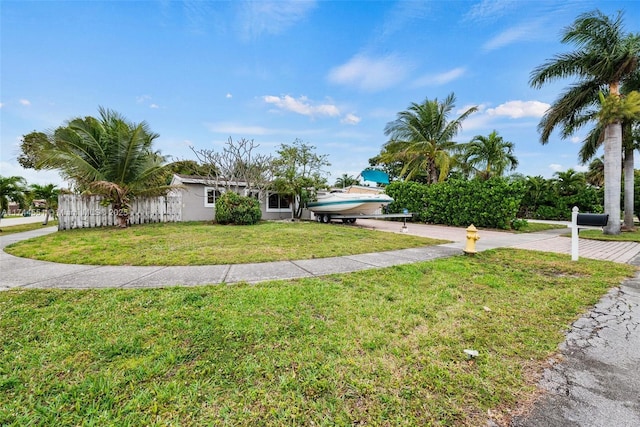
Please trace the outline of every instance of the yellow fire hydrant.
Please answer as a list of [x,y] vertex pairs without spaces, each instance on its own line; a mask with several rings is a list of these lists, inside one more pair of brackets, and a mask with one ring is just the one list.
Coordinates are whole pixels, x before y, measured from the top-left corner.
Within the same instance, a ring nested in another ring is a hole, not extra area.
[[472,255],[476,253],[475,246],[476,242],[480,237],[476,228],[472,223],[466,230],[467,231],[466,238],[466,245],[464,249],[464,253]]

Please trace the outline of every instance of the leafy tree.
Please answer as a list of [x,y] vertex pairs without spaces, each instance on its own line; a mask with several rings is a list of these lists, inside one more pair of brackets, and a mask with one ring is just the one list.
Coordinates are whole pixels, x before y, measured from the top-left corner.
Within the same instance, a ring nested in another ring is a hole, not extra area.
[[360,184],[359,180],[351,175],[344,173],[343,175],[336,179],[334,186],[343,188],[348,187],[354,185],[358,185]]
[[45,218],[42,225],[47,225],[49,218],[49,213],[51,209],[57,209],[58,196],[60,191],[55,184],[49,184],[43,185],[35,184],[31,184],[29,187],[31,193],[34,199],[44,200]]
[[379,159],[386,163],[402,162],[403,166],[400,175],[410,181],[424,172],[429,184],[444,180],[448,174],[451,164],[451,152],[456,145],[454,139],[462,126],[462,122],[471,114],[477,110],[476,106],[466,109],[459,117],[452,121],[447,120],[449,115],[455,106],[455,96],[452,92],[443,102],[439,102],[437,98],[433,100],[426,99],[422,104],[412,103],[407,110],[398,113],[397,120],[387,123],[384,132],[391,139],[384,145]]
[[38,165],[40,150],[48,143],[48,137],[46,133],[34,131],[26,135],[23,135],[20,146],[20,153],[17,158],[19,164],[26,169],[39,169]]
[[[562,137],[566,138],[582,126],[593,121],[595,112],[598,108],[599,95],[602,90],[607,90],[612,97],[618,97],[620,83],[637,71],[640,54],[640,36],[624,33],[621,11],[615,18],[611,18],[596,10],[579,16],[572,25],[566,28],[562,39],[562,43],[573,43],[578,47],[575,51],[558,55],[532,71],[530,83],[533,87],[540,87],[546,83],[561,78],[574,77],[578,80],[564,91],[545,114],[539,125],[542,143],[546,144],[554,129],[560,128]],[[603,133],[603,141],[605,149],[605,210],[610,216],[610,221],[604,231],[608,234],[620,234],[620,207],[622,139],[621,121],[617,119],[606,123]]]
[[514,170],[518,165],[518,161],[513,153],[514,145],[512,142],[505,141],[495,130],[487,136],[477,135],[470,142],[465,144],[461,144],[460,149],[463,163],[466,163],[469,167],[475,171],[476,176],[486,179],[496,176],[502,176],[506,170]]
[[89,117],[72,119],[63,126],[56,129],[39,150],[37,167],[45,169],[59,169],[67,179],[72,180],[79,190],[92,194],[98,194],[105,197],[105,202],[110,203],[117,212],[121,228],[127,226],[131,198],[138,196],[155,196],[165,194],[170,188],[166,183],[167,170],[164,166],[165,157],[153,149],[153,142],[159,136],[151,131],[145,121],[138,124],[129,121],[119,114],[109,109],[99,108],[99,118]]
[[315,199],[317,190],[327,187],[326,174],[322,168],[330,165],[326,155],[319,155],[315,153],[315,147],[296,139],[291,145],[281,144],[277,152],[278,156],[273,162],[275,178],[272,186],[275,191],[288,198],[292,212],[292,218],[301,218],[302,210],[307,202]]
[[26,187],[26,182],[24,178],[19,176],[4,177],[0,175],[0,212],[4,214],[8,211],[10,201],[13,201],[23,205],[25,197]]
[[230,136],[227,142],[221,151],[207,149],[195,150],[192,146],[192,150],[200,162],[199,173],[208,178],[218,186],[223,187],[230,191],[239,192],[242,187],[257,191],[263,196],[264,191],[272,182],[272,155],[256,154],[255,150],[259,147],[253,140],[242,139],[234,141]]
[[[190,175],[200,176],[203,177],[208,175],[211,171],[211,166],[209,165],[201,164],[197,161],[193,160],[177,160],[166,165],[167,169],[171,174]],[[169,176],[169,181],[171,180],[171,176]]]

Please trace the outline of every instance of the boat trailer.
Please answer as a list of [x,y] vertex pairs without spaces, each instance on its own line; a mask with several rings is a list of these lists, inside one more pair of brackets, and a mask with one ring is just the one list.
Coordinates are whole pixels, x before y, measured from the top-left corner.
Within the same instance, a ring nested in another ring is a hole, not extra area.
[[343,223],[348,224],[354,224],[357,219],[376,219],[399,218],[404,218],[404,225],[406,228],[406,219],[412,217],[412,213],[400,214],[355,214],[347,215],[332,213],[325,213],[319,212],[314,214],[316,222],[329,223],[333,220],[342,220]]

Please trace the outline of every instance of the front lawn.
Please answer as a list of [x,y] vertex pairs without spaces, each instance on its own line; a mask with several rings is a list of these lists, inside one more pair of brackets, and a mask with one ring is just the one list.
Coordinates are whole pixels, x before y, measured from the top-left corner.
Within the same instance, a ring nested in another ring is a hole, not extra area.
[[[590,260],[570,261],[568,256],[506,249],[419,263],[320,278],[265,283],[143,290],[11,290],[0,293],[0,425],[174,425],[191,426],[214,425],[246,426],[375,425],[485,425],[488,411],[499,416],[530,398],[543,363],[556,351],[569,325],[604,293],[634,272],[632,266]],[[480,356],[471,360],[463,350],[476,349]]]
[[125,229],[115,228],[77,229],[59,232],[14,244],[4,249],[11,255],[61,263],[108,265],[200,265],[231,264],[321,258],[393,250],[444,243],[445,241],[407,235],[362,229],[352,226],[322,224],[314,222],[262,222],[253,226],[223,226],[197,222],[187,223],[162,223],[133,226]]
[[623,231],[617,235],[608,235],[599,230],[581,230],[579,234],[580,238],[605,241],[617,241],[632,242],[636,242],[640,243],[640,229],[633,231]]

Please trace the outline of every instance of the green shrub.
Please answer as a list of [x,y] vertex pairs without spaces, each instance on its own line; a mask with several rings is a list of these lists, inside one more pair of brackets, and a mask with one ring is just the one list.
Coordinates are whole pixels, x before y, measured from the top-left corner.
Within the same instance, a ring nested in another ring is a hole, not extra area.
[[404,207],[414,214],[414,219],[424,222],[457,226],[466,226],[473,224],[478,227],[509,229],[517,214],[524,192],[524,184],[516,181],[510,181],[504,178],[492,178],[488,180],[452,180],[430,185],[426,185],[413,182],[394,182],[386,187],[386,193],[395,199],[389,206],[389,211],[393,213],[400,213]]
[[254,198],[250,197],[241,196],[229,190],[216,200],[215,215],[215,221],[220,224],[251,225],[259,222],[262,214],[258,200]]

